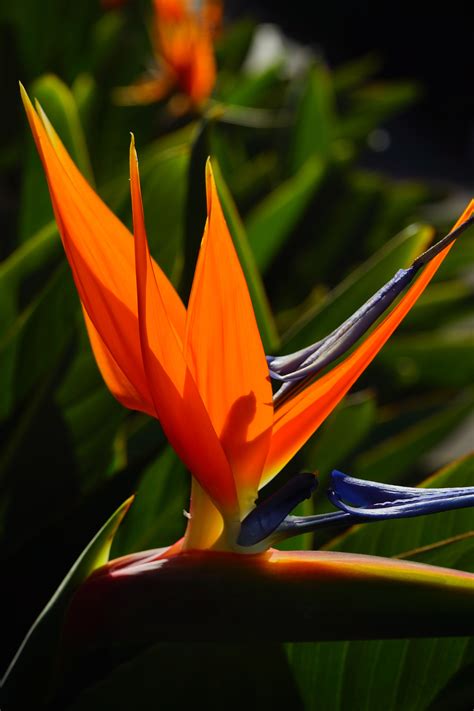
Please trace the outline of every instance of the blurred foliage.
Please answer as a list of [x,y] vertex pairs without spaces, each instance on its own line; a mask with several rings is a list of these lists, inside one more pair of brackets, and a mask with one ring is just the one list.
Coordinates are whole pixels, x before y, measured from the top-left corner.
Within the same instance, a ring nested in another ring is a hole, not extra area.
[[[157,425],[138,413],[125,412],[104,387],[89,347],[77,298],[54,223],[46,182],[17,97],[18,78],[40,101],[78,165],[115,212],[130,226],[127,154],[130,129],[135,133],[140,157],[145,212],[152,253],[182,294],[187,295],[204,222],[204,160],[211,153],[226,217],[247,279],[267,352],[296,350],[328,333],[430,242],[432,231],[423,221],[425,205],[449,194],[450,188],[392,179],[360,167],[370,134],[417,97],[417,87],[409,82],[382,83],[373,77],[378,69],[372,57],[332,70],[315,56],[299,73],[288,73],[284,56],[258,72],[245,62],[258,28],[249,19],[225,28],[216,48],[219,73],[214,95],[202,114],[175,117],[165,103],[125,108],[113,105],[112,90],[133,80],[149,62],[148,3],[143,0],[106,13],[96,0],[75,3],[22,1],[0,5],[0,33],[5,73],[3,128],[9,141],[1,147],[2,195],[6,217],[0,253],[0,429],[0,543],[4,584],[2,663],[5,667],[29,626],[84,547],[120,503],[137,491],[136,501],[114,541],[113,555],[169,544],[183,533],[190,480]],[[321,472],[321,492],[333,466],[370,479],[417,484],[428,474],[425,456],[472,414],[472,347],[474,236],[469,232],[457,243],[431,286],[355,388],[280,476],[284,478],[305,467]],[[473,665],[472,643],[464,640],[297,645],[272,651],[284,698],[303,708],[378,708],[380,687],[394,708],[414,709],[456,693],[455,677]],[[324,545],[338,549],[397,556],[429,544],[426,561],[472,569],[473,538],[463,538],[454,550],[442,541],[472,530],[468,515],[443,514],[401,524],[397,522],[360,527]],[[445,485],[474,484],[472,457],[438,475]],[[71,708],[98,708],[116,682],[113,676]],[[411,679],[420,657],[427,659],[423,685]],[[154,668],[170,652],[161,646],[146,661]],[[435,227],[446,232],[454,216],[446,211]],[[320,493],[305,511],[327,508]],[[126,676],[136,680],[138,662],[128,663]],[[206,659],[214,665],[222,651],[208,649]],[[323,542],[305,538],[292,544],[307,547]],[[168,684],[175,694],[171,665],[166,664]],[[248,670],[241,671],[249,688],[254,683]],[[238,669],[238,654],[227,651]]]

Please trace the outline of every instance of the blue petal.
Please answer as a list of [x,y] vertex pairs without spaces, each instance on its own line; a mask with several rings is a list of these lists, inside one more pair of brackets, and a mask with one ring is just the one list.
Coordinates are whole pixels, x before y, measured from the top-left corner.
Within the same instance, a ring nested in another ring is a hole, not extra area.
[[272,530],[275,540],[279,540],[333,526],[345,526],[381,520],[407,518],[474,506],[474,486],[426,489],[391,485],[358,479],[346,475],[334,469],[331,475],[331,487],[328,492],[328,497],[339,511],[311,516],[287,516]]
[[258,505],[241,523],[241,528],[237,543],[246,547],[255,545],[267,537],[277,529],[288,514],[303,500],[309,498],[317,486],[317,480],[314,474],[308,473],[302,473],[293,477],[280,489],[267,499]]
[[411,517],[467,507],[474,506],[474,487],[459,487],[430,489],[396,486],[361,480],[346,475],[341,472],[333,471],[332,476],[332,486],[328,493],[328,497],[335,506],[342,511],[360,519],[369,520],[379,520]]
[[[270,367],[270,375],[278,374],[281,380],[288,381],[299,380],[322,369],[349,349],[369,328],[412,280],[417,270],[414,266],[409,269],[398,271],[393,278],[378,291],[361,307],[328,336],[322,340],[305,349],[305,355],[302,359],[303,351],[272,360]],[[297,367],[293,367],[296,361]]]
[[351,316],[329,335],[306,348],[285,356],[267,356],[270,377],[284,383],[274,397],[275,403],[279,403],[293,387],[295,383],[311,377],[345,353],[356,343],[412,281],[417,272],[454,240],[469,226],[474,222],[474,216],[471,217],[417,258],[409,268],[400,270]]

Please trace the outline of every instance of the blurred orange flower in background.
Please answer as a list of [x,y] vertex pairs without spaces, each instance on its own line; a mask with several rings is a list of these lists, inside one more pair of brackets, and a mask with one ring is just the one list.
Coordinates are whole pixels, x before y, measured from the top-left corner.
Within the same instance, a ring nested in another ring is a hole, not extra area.
[[216,80],[216,69],[213,45],[213,41],[220,28],[222,20],[222,3],[218,0],[203,0],[199,3],[188,0],[154,0],[153,5],[154,14],[152,36],[156,66],[154,71],[142,77],[131,86],[118,88],[114,94],[118,103],[130,105],[152,103],[159,100],[177,90],[177,94],[171,99],[170,110],[178,115],[198,106],[210,96]]

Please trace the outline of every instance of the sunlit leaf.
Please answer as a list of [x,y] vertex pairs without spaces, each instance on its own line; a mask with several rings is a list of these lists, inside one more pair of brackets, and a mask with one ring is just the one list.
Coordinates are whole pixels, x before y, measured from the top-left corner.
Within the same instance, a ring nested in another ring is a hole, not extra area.
[[473,392],[467,391],[453,402],[444,405],[434,414],[428,415],[421,421],[410,426],[406,426],[398,433],[382,441],[358,456],[355,461],[351,473],[356,477],[393,483],[406,482],[409,477],[415,463],[419,461],[420,457],[431,449],[458,426],[462,423],[473,407]]
[[189,504],[189,479],[186,475],[184,466],[170,447],[166,446],[163,451],[145,470],[136,493],[134,506],[118,532],[113,545],[113,556],[117,557],[130,553],[172,544],[183,535],[185,522],[184,510]]
[[228,26],[222,36],[217,40],[216,47],[216,55],[219,66],[220,73],[227,71],[230,72],[235,72],[240,69],[250,47],[255,31],[255,23],[248,19],[243,19]]
[[352,94],[350,109],[340,121],[338,132],[340,136],[354,140],[362,140],[375,128],[388,118],[399,112],[414,101],[419,94],[419,89],[414,82],[375,82],[357,90]]
[[316,64],[309,70],[298,111],[295,127],[292,133],[292,144],[290,148],[291,168],[295,171],[302,167],[307,160],[309,156],[316,155],[325,158],[329,156],[334,129],[334,101],[330,75],[328,69],[321,64]]
[[400,268],[408,266],[418,254],[426,248],[432,235],[431,229],[426,226],[411,226],[395,237],[366,262],[353,272],[331,292],[325,299],[300,317],[284,336],[285,347],[291,352],[307,345],[326,335],[347,318],[388,280]]
[[245,75],[241,74],[233,80],[232,85],[222,90],[222,97],[224,101],[229,104],[254,107],[265,106],[265,102],[270,92],[281,83],[281,66],[277,64],[259,73]]
[[265,271],[277,252],[290,236],[293,229],[302,216],[304,211],[321,181],[324,170],[324,164],[314,155],[306,161],[295,175],[280,185],[260,203],[253,210],[248,216],[245,223],[249,242],[254,253],[257,266],[261,271]]
[[416,385],[447,387],[459,387],[468,386],[472,383],[474,376],[474,364],[472,356],[474,349],[474,336],[471,330],[467,329],[463,332],[439,332],[409,336],[401,336],[395,337],[381,354],[379,365],[389,377],[394,378],[401,386]]

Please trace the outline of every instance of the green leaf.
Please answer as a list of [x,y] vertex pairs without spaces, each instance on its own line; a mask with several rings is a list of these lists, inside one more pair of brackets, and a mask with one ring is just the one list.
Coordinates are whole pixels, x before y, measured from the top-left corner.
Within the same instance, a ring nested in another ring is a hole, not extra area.
[[[89,181],[93,182],[92,171],[85,139],[80,122],[78,109],[73,95],[69,88],[55,75],[48,74],[43,76],[33,84],[29,93],[34,97],[38,99],[75,162],[81,171]],[[47,184],[42,167],[31,138],[28,143],[28,152],[24,175],[20,216],[20,238],[23,242],[44,226],[51,220],[52,212]]]
[[[306,465],[318,470],[320,479],[327,476],[334,467],[343,463],[364,440],[375,422],[376,406],[374,394],[369,391],[363,391],[356,394],[347,396],[343,401],[331,414],[324,423],[321,428],[305,448],[304,455]],[[324,489],[322,480],[319,488]]]
[[376,403],[374,394],[369,391],[347,396],[324,423],[320,430],[313,437],[303,451],[305,466],[318,472],[318,487],[312,513],[333,510],[326,496],[329,480],[329,474],[334,468],[343,469],[352,464],[351,457],[355,451],[359,450],[374,426],[376,418]]
[[334,88],[337,93],[342,93],[355,88],[363,84],[380,69],[380,58],[374,54],[369,54],[353,60],[335,68],[333,75]]
[[90,46],[87,53],[88,70],[94,73],[101,69],[107,62],[120,45],[121,34],[123,29],[126,24],[126,20],[122,13],[115,12],[103,13],[98,20],[91,28],[89,23]]
[[234,202],[223,179],[217,162],[213,162],[213,169],[217,187],[223,210],[242,268],[246,278],[262,340],[266,352],[271,352],[278,348],[279,339],[260,275],[241,220]]
[[[61,244],[55,222],[51,221],[45,227],[41,229],[25,243],[20,246],[6,259],[0,263],[0,286],[3,306],[9,291],[14,297],[14,301],[18,300],[18,292],[21,286],[22,280],[25,280],[37,270],[41,270],[49,265],[57,255],[61,253]],[[5,313],[2,309],[2,329],[4,324]]]
[[293,229],[303,215],[308,204],[321,182],[324,172],[324,164],[316,155],[308,159],[301,167],[296,174],[280,185],[251,211],[245,222],[249,242],[252,248],[257,266],[262,271],[266,270],[277,253],[290,236]]
[[[6,328],[0,344],[1,380],[0,419],[5,419],[13,410],[34,388],[50,369],[55,368],[66,347],[70,342],[75,329],[77,308],[77,297],[66,264],[61,264],[39,294],[27,307],[22,310]],[[45,339],[46,329],[48,334],[46,346]],[[36,353],[33,360],[31,353]]]
[[439,279],[443,280],[452,278],[464,274],[469,274],[469,265],[474,264],[474,236],[467,233],[461,239],[457,241],[456,248],[450,251],[448,258],[441,265],[437,275]]
[[[153,181],[153,175],[156,171],[160,172],[169,161],[191,151],[192,138],[196,128],[195,124],[190,124],[180,129],[168,134],[142,147],[137,145],[140,167],[140,172],[142,187],[146,187],[149,175]],[[101,196],[117,215],[130,219],[130,201],[129,168],[125,152],[119,165],[114,165],[114,176],[108,180],[100,190]],[[153,235],[148,236],[153,240]]]
[[383,190],[378,204],[373,211],[365,240],[366,248],[372,253],[381,247],[403,226],[407,225],[418,215],[425,204],[433,200],[433,196],[428,187],[419,181],[409,180],[390,180],[385,178],[381,184]]
[[339,122],[338,135],[343,138],[358,141],[364,140],[371,131],[376,128],[387,119],[398,113],[417,99],[419,95],[419,88],[414,82],[395,82],[376,82],[365,86],[352,93],[350,108]]
[[[39,273],[43,275],[51,269],[61,251],[61,246],[55,223],[51,222],[38,232],[35,236],[19,247],[6,259],[0,263],[0,299],[2,306],[0,313],[0,332],[2,336],[2,342],[7,336],[8,330],[12,328],[21,311],[21,298],[26,286],[38,280],[34,277]],[[0,368],[1,372],[6,368]]]
[[[383,689],[384,706],[391,711],[405,710],[414,711],[431,707],[430,703],[452,678],[472,661],[474,657],[471,639],[450,639],[347,642],[332,644],[288,645],[288,656],[304,700],[305,709],[331,708],[337,711],[353,708],[378,711],[380,707],[380,694]],[[399,521],[389,521],[357,526],[336,541],[332,548],[382,555],[404,555],[411,548],[413,558],[438,565],[466,562],[469,548],[470,562],[474,562],[474,540],[471,535],[455,543],[434,547],[433,544],[466,531],[472,532],[472,511],[465,509]],[[440,487],[474,484],[474,456],[455,462],[425,482],[425,486]],[[379,620],[380,609],[377,602],[374,607],[374,616]],[[472,611],[466,617],[465,633],[467,634],[467,621],[472,615]],[[459,708],[448,704],[444,708]],[[430,550],[422,550],[430,545]]]
[[474,360],[472,356],[474,351],[474,337],[472,330],[465,332],[445,331],[426,334],[396,336],[389,341],[381,352],[377,363],[383,370],[387,376],[402,387],[417,385],[447,387],[458,387],[469,386],[474,380]]
[[[472,294],[472,290],[466,282],[460,279],[452,279],[445,282],[432,282],[430,286],[421,296],[413,308],[406,317],[404,321],[404,328],[411,329],[416,328],[422,330],[432,327],[432,323],[436,323],[438,327],[454,319],[458,320],[469,311],[471,306],[469,298]],[[454,252],[450,252],[449,258]]]
[[363,709],[367,711],[379,711],[382,694],[384,707],[389,711],[417,711],[428,708],[437,691],[444,686],[463,661],[464,651],[468,649],[469,639],[416,640],[402,639],[390,641],[368,641],[316,644],[292,644],[287,647],[289,661],[302,696],[305,711],[318,711],[322,708],[329,708],[333,711],[347,711],[352,708]]
[[229,86],[221,87],[220,96],[224,103],[242,106],[257,107],[261,106],[266,108],[266,101],[270,92],[281,84],[281,67],[279,63],[256,74],[245,74],[240,73],[229,82]]
[[[347,396],[325,421],[319,430],[315,433],[297,456],[298,468],[315,472],[318,479],[318,487],[314,497],[303,502],[294,510],[293,514],[302,516],[333,509],[326,496],[330,472],[333,468],[344,469],[344,464],[365,439],[375,423],[376,404],[373,392],[363,391],[359,393]],[[284,541],[276,546],[282,550],[313,550],[315,538],[319,543],[320,537],[308,533]]]
[[451,678],[447,684],[436,697],[430,706],[430,711],[443,711],[446,709],[466,709],[470,708],[474,694],[474,650],[472,638],[464,656],[467,662],[460,670],[460,671]]
[[189,500],[189,479],[184,466],[172,449],[168,445],[162,452],[144,471],[137,491],[133,508],[118,532],[113,545],[113,556],[117,557],[133,552],[170,545],[183,536],[185,519],[184,512]]
[[77,77],[72,85],[71,90],[73,95],[81,125],[88,135],[92,129],[93,111],[95,107],[98,91],[98,86],[92,75],[84,72]]
[[419,547],[398,555],[399,558],[412,560],[429,564],[442,565],[443,567],[460,569],[474,572],[474,529],[467,532],[459,534],[435,543]]
[[195,128],[193,134],[191,152],[188,168],[186,205],[185,203],[184,264],[181,287],[181,294],[186,303],[190,294],[205,223],[207,218],[206,201],[205,170],[206,162],[209,156],[209,122],[204,118]]
[[295,127],[292,132],[292,143],[290,147],[291,167],[292,172],[300,169],[306,162],[309,156],[317,155],[323,158],[329,157],[333,137],[334,115],[334,100],[330,74],[327,68],[320,63],[311,68],[308,74],[298,110]]
[[233,23],[227,27],[225,33],[218,39],[215,47],[217,60],[219,65],[219,75],[224,71],[235,72],[239,71],[245,59],[254,36],[256,25],[252,20],[244,19]]
[[143,183],[143,200],[147,231],[151,253],[168,276],[176,283],[179,279],[183,265],[184,209],[185,205],[187,181],[187,173],[189,165],[189,146],[184,144],[164,150],[157,154],[153,163],[148,165]]
[[434,414],[426,417],[420,422],[405,428],[401,432],[389,437],[357,457],[351,473],[355,476],[366,479],[393,483],[400,482],[406,482],[410,475],[412,468],[422,455],[434,447],[456,427],[461,423],[472,410],[474,401],[472,392],[468,391]]
[[115,447],[120,425],[127,412],[113,397],[104,384],[92,353],[84,327],[81,325],[81,341],[76,354],[55,394],[55,401],[60,409],[64,423],[68,432],[68,439],[74,454],[75,473],[82,493],[96,487],[111,471],[115,458]]
[[410,265],[414,258],[427,247],[432,235],[431,227],[420,225],[413,225],[400,233],[335,288],[322,303],[318,303],[301,317],[288,331],[284,336],[285,350],[291,352],[306,346],[326,335],[346,319],[402,267]]
[[2,700],[6,708],[36,708],[46,700],[54,683],[53,675],[55,670],[56,656],[65,612],[75,591],[80,585],[94,570],[107,562],[113,538],[120,523],[132,502],[130,498],[117,510],[97,534],[77,560],[45,608],[32,626],[1,682]]
[[[333,550],[341,550],[353,552],[362,552],[373,555],[412,557],[423,562],[429,562],[433,564],[445,564],[446,560],[441,560],[442,549],[434,549],[430,552],[426,551],[426,558],[421,552],[418,556],[416,550],[473,531],[472,509],[461,509],[408,519],[403,521],[386,521],[356,526],[327,547]],[[454,462],[423,482],[420,486],[430,488],[439,488],[459,486],[474,486],[474,455],[469,455]],[[474,541],[470,540],[465,542],[474,550]],[[412,556],[407,553],[413,551]]]
[[38,100],[51,122],[80,171],[89,182],[93,184],[93,175],[85,137],[81,124],[77,105],[73,94],[70,88],[54,74],[46,74],[35,81],[31,88],[31,95]]

